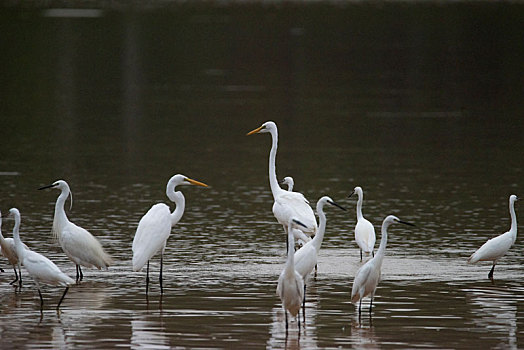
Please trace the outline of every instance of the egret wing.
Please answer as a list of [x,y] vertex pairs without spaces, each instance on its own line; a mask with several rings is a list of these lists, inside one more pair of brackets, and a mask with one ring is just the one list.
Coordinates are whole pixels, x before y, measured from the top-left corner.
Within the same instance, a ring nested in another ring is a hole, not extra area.
[[290,217],[298,220],[308,227],[308,229],[304,229],[300,228],[300,230],[310,235],[314,234],[317,229],[317,224],[315,215],[311,207],[308,202],[302,194],[298,192],[293,192],[283,191],[275,200],[273,207],[273,212],[278,221],[283,225],[288,225]]
[[469,263],[474,263],[478,261],[492,261],[497,259],[503,256],[509,249],[512,245],[513,241],[512,237],[508,231],[506,233],[490,239],[481,246],[476,252],[472,254],[468,260]]
[[138,271],[160,250],[164,248],[171,231],[171,220],[169,207],[164,204],[156,204],[143,216],[139,223],[133,242],[133,267],[134,271]]

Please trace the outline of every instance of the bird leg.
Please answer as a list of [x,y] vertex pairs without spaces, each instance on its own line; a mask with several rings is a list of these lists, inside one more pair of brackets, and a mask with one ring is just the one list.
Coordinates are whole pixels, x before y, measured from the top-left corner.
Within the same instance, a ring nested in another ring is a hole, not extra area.
[[372,309],[373,297],[371,297],[370,304],[369,313],[371,314]]
[[288,323],[287,310],[284,309],[285,317],[286,335],[288,331]]
[[363,257],[362,254],[362,249],[360,249],[360,259],[361,257],[360,261],[362,262]]
[[38,291],[41,303],[40,306],[42,307],[40,308],[42,312],[44,303],[42,295],[40,290],[39,288],[37,289]]
[[58,312],[60,306],[62,302],[65,297],[65,296],[68,291],[69,287],[66,287],[64,292],[56,308]]
[[147,263],[146,276],[146,296],[148,295],[148,291],[149,279],[149,259]]
[[22,276],[21,269],[21,265],[19,262],[18,267],[18,278],[19,288],[23,287],[22,286]]
[[161,254],[161,260],[160,271],[159,280],[160,284],[161,294],[163,294],[162,276],[163,264],[163,254]]
[[76,267],[76,282],[78,285],[78,282],[83,280],[83,272],[82,274],[81,266],[77,264]]
[[359,316],[360,318],[361,311],[361,307],[362,299],[360,299],[359,302],[359,309],[358,307]]
[[493,276],[495,265],[494,263],[493,265],[489,273],[488,272],[488,277],[492,282],[493,283],[494,281]]
[[16,270],[16,266],[14,264],[13,267],[15,275],[15,279],[11,282],[8,284],[12,285],[19,280],[18,274]]
[[[304,282],[304,287],[303,304],[303,315],[304,325],[305,323],[305,310],[306,294],[306,285]],[[300,320],[299,321],[300,323]]]

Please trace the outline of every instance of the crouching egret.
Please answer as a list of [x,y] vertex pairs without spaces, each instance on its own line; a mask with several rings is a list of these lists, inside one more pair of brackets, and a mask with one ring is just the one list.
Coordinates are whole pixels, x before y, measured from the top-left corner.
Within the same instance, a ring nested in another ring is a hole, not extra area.
[[133,271],[140,271],[147,262],[146,283],[146,295],[148,294],[149,274],[149,260],[160,251],[161,256],[160,273],[159,278],[161,293],[163,293],[162,279],[163,257],[164,250],[172,228],[181,218],[184,212],[185,206],[185,198],[181,191],[175,191],[176,186],[183,185],[194,185],[208,187],[203,183],[192,179],[180,174],[178,174],[170,178],[167,185],[166,194],[169,199],[176,204],[176,208],[172,214],[170,208],[166,204],[160,203],[153,205],[145,215],[141,219],[138,225],[132,246],[133,254]]
[[91,233],[69,221],[64,208],[65,201],[71,193],[70,188],[66,181],[62,180],[58,180],[50,185],[39,188],[39,190],[50,188],[58,188],[61,192],[56,202],[52,229],[53,235],[57,238],[64,252],[76,265],[76,282],[83,280],[82,266],[90,268],[95,267],[99,269],[107,269],[112,263],[112,259],[104,250],[102,246],[99,242]]
[[[14,238],[4,238],[4,237],[1,231],[1,226],[2,220],[0,212],[0,250],[2,255],[7,258],[7,259],[12,266],[15,274],[15,279],[9,284],[12,285],[18,281],[19,288],[22,284],[21,263],[16,252]],[[29,249],[24,243],[23,245],[24,249]],[[16,269],[18,265],[18,274]]]
[[13,208],[8,212],[15,218],[15,223],[13,232],[15,247],[18,257],[28,273],[33,279],[37,287],[40,298],[40,305],[42,311],[43,307],[43,299],[40,288],[40,283],[52,285],[66,286],[65,290],[57,305],[56,309],[58,310],[68,290],[70,285],[74,283],[73,279],[63,273],[51,260],[40,254],[31,250],[27,249],[21,241],[19,233],[19,229],[21,220],[19,209]]
[[349,196],[350,197],[356,193],[358,197],[357,205],[356,209],[357,217],[357,223],[355,227],[355,240],[358,245],[360,249],[361,262],[362,260],[363,251],[367,256],[370,254],[374,254],[373,252],[376,239],[374,226],[366,219],[364,217],[362,213],[363,191],[361,187],[357,186]]
[[308,242],[295,253],[295,267],[297,271],[302,277],[304,281],[304,287],[303,312],[305,316],[305,295],[307,282],[310,274],[317,264],[317,259],[324,237],[326,226],[326,216],[323,210],[325,204],[328,203],[343,210],[346,210],[327,196],[323,196],[318,200],[316,208],[319,219],[319,227],[317,233],[312,240]]
[[[290,219],[288,226],[288,241],[287,260],[284,268],[279,277],[276,291],[282,302],[282,306],[284,310],[286,327],[286,333],[288,329],[287,311],[294,317],[298,315],[304,295],[304,282],[302,276],[295,270],[294,255],[294,241],[292,231],[293,228],[297,228],[300,226],[304,228],[308,228],[302,223],[295,219]],[[300,330],[300,319],[298,316],[298,326]]]
[[376,289],[381,277],[381,267],[385,253],[388,233],[387,232],[388,228],[391,224],[398,223],[414,226],[413,224],[399,220],[396,216],[390,215],[383,220],[381,231],[382,236],[379,248],[376,255],[365,263],[357,272],[356,277],[354,278],[351,295],[351,302],[355,303],[359,300],[359,314],[360,316],[362,299],[370,294],[371,299],[369,311],[371,314],[372,304]]
[[288,187],[287,191],[293,191],[294,183],[293,177],[287,176],[280,182],[283,185],[287,185]]
[[515,242],[517,234],[517,220],[514,205],[519,198],[515,195],[511,195],[509,198],[509,209],[511,220],[511,225],[510,230],[494,238],[490,239],[469,257],[468,262],[472,264],[481,261],[492,261],[493,263],[491,270],[488,274],[488,278],[493,282],[493,275],[495,266],[498,260],[499,259],[506,254],[506,253]]
[[308,236],[314,235],[318,229],[314,213],[306,198],[301,193],[283,190],[279,185],[276,173],[276,156],[278,144],[278,132],[276,124],[272,120],[264,123],[259,127],[249,132],[248,135],[259,133],[270,133],[272,137],[272,145],[269,157],[269,179],[271,191],[274,199],[274,204],[272,208],[274,216],[283,227],[286,235],[286,239],[288,239],[288,224],[291,219],[294,218],[305,224],[307,228],[301,227],[295,230],[295,239],[301,239],[304,241],[308,241],[299,231]]

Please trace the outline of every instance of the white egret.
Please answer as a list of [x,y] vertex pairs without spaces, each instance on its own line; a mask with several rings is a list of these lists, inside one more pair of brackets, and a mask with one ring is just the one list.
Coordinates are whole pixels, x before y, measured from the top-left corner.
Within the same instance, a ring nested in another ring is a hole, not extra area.
[[66,286],[65,290],[57,305],[56,309],[58,310],[68,290],[70,285],[74,283],[73,279],[66,275],[50,260],[44,256],[25,247],[20,238],[19,230],[21,219],[19,209],[13,208],[8,212],[15,218],[15,223],[13,233],[16,251],[19,259],[29,274],[33,279],[37,287],[40,298],[40,305],[42,310],[44,303],[40,288],[40,283],[58,286]]
[[294,183],[294,181],[292,177],[288,176],[287,177],[283,177],[285,178],[280,182],[282,185],[287,185],[288,187],[287,191],[293,191]]
[[515,242],[517,234],[517,221],[514,204],[519,198],[515,195],[511,195],[509,198],[509,209],[511,220],[511,225],[510,230],[494,238],[490,239],[469,257],[468,262],[472,264],[481,261],[492,261],[493,263],[491,270],[488,274],[488,278],[493,282],[493,275],[495,266],[498,260],[499,259],[506,254],[506,253]]
[[367,256],[370,254],[374,254],[373,252],[376,239],[374,226],[366,219],[364,217],[362,213],[363,191],[361,187],[357,186],[349,196],[350,197],[356,193],[358,197],[357,205],[356,209],[357,217],[357,223],[355,227],[355,239],[360,249],[360,256],[362,262],[362,257],[363,251]]
[[259,127],[249,132],[248,135],[259,133],[270,133],[272,137],[272,145],[269,157],[269,179],[271,191],[274,199],[274,203],[272,208],[274,216],[283,227],[286,234],[286,240],[288,237],[288,223],[291,218],[295,218],[306,225],[308,228],[293,229],[295,239],[300,239],[305,242],[309,241],[308,236],[315,235],[318,228],[314,213],[306,198],[301,193],[297,192],[283,190],[279,185],[276,173],[276,156],[278,144],[278,132],[276,124],[272,120],[264,123]]
[[208,187],[204,183],[191,179],[181,174],[177,174],[170,178],[167,184],[166,194],[169,199],[176,204],[176,209],[171,213],[170,208],[166,204],[160,203],[153,205],[145,215],[141,219],[138,225],[132,246],[133,254],[133,271],[140,271],[147,262],[146,285],[146,296],[148,292],[149,276],[149,260],[160,251],[161,256],[160,273],[159,279],[160,283],[161,293],[163,293],[162,279],[163,257],[164,250],[172,228],[181,218],[184,212],[185,206],[185,198],[181,191],[175,191],[176,186],[183,185],[194,185]]
[[95,267],[99,269],[107,269],[112,263],[112,259],[104,250],[100,243],[91,233],[69,221],[64,208],[65,201],[71,193],[69,186],[65,180],[58,180],[50,185],[39,188],[41,190],[48,188],[58,188],[61,192],[56,202],[52,229],[53,235],[57,238],[64,252],[76,265],[76,282],[83,280],[82,266],[90,268]]
[[[294,317],[298,315],[304,295],[304,282],[302,276],[295,270],[294,255],[294,239],[292,229],[300,226],[306,229],[306,226],[296,219],[290,219],[288,226],[288,239],[287,260],[284,268],[279,277],[276,291],[282,302],[282,306],[284,310],[286,326],[286,333],[288,329],[287,311]],[[298,326],[300,330],[300,319],[298,316]]]
[[351,295],[351,302],[355,303],[359,300],[359,314],[360,316],[362,299],[370,294],[371,299],[369,311],[371,314],[372,304],[376,289],[381,277],[381,267],[385,253],[388,233],[387,232],[388,228],[391,224],[398,223],[414,226],[413,224],[399,220],[396,216],[390,215],[383,220],[381,231],[382,235],[380,245],[376,255],[365,263],[357,272],[356,277],[354,278]]
[[[21,264],[18,258],[15,247],[15,243],[13,238],[4,238],[4,237],[1,231],[1,225],[2,221],[1,214],[0,212],[0,251],[3,256],[6,257],[9,262],[12,266],[15,274],[15,279],[9,284],[11,285],[17,282],[20,288],[22,284]],[[28,249],[24,243],[23,245],[24,249]],[[16,269],[18,265],[18,274]]]
[[336,206],[343,210],[346,210],[327,196],[323,196],[318,200],[316,208],[319,219],[319,225],[317,233],[312,240],[303,245],[295,254],[295,268],[302,277],[304,281],[304,297],[303,301],[304,313],[305,315],[305,295],[307,282],[310,274],[317,264],[317,259],[324,237],[327,220],[323,208],[326,203]]

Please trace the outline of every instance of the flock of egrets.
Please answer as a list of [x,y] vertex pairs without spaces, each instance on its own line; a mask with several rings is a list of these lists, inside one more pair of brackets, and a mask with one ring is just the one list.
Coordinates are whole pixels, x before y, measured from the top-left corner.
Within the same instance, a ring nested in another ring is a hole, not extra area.
[[[314,213],[308,201],[301,193],[293,191],[293,178],[287,177],[280,183],[289,185],[287,190],[281,189],[276,173],[276,156],[278,144],[278,133],[276,123],[269,121],[247,134],[270,133],[272,137],[272,145],[269,156],[269,181],[274,200],[273,213],[278,222],[283,226],[287,241],[287,259],[283,270],[278,279],[277,292],[282,302],[286,323],[286,331],[288,327],[287,312],[298,319],[298,325],[300,330],[300,317],[298,317],[301,307],[305,309],[305,297],[308,280],[316,266],[326,227],[325,205],[329,204],[346,210],[327,196],[321,197],[315,206],[319,220],[318,224]],[[161,203],[155,204],[139,221],[132,247],[133,253],[132,265],[134,271],[140,271],[147,263],[146,282],[146,295],[149,287],[149,260],[160,252],[160,288],[163,293],[162,281],[163,255],[172,227],[182,218],[185,207],[185,199],[181,191],[176,191],[176,187],[182,185],[193,185],[208,187],[203,183],[189,178],[178,173],[168,181],[166,192],[168,198],[177,205],[172,213],[168,205]],[[61,191],[56,203],[52,231],[66,255],[76,266],[76,284],[83,279],[82,267],[106,269],[112,264],[112,260],[95,237],[86,230],[69,221],[64,208],[66,200],[71,194],[68,184],[61,179],[40,189],[55,188]],[[356,187],[351,195],[356,194],[358,198],[356,209],[357,215],[357,223],[355,227],[355,240],[360,249],[360,257],[372,255],[370,259],[360,267],[354,279],[351,295],[351,302],[359,304],[359,315],[361,311],[361,304],[364,297],[370,296],[370,311],[377,286],[380,280],[382,262],[384,258],[387,241],[388,228],[391,224],[398,223],[414,226],[392,215],[387,216],[382,223],[379,249],[374,253],[375,239],[375,228],[362,214],[363,191],[361,187]],[[58,310],[69,288],[75,281],[61,271],[51,260],[29,248],[21,241],[19,231],[21,219],[19,209],[13,208],[8,211],[14,218],[13,238],[5,238],[1,233],[1,215],[0,219],[0,244],[1,252],[13,267],[15,278],[10,284],[22,285],[21,265],[35,282],[39,293],[41,311],[44,305],[39,283],[64,286],[65,290],[57,306]],[[509,231],[486,242],[468,259],[469,264],[479,261],[492,261],[493,265],[488,276],[493,281],[493,272],[498,259],[502,257],[515,242],[517,233],[517,225],[514,203],[518,198],[512,194],[509,199],[511,226]],[[296,242],[301,247],[295,251]]]

